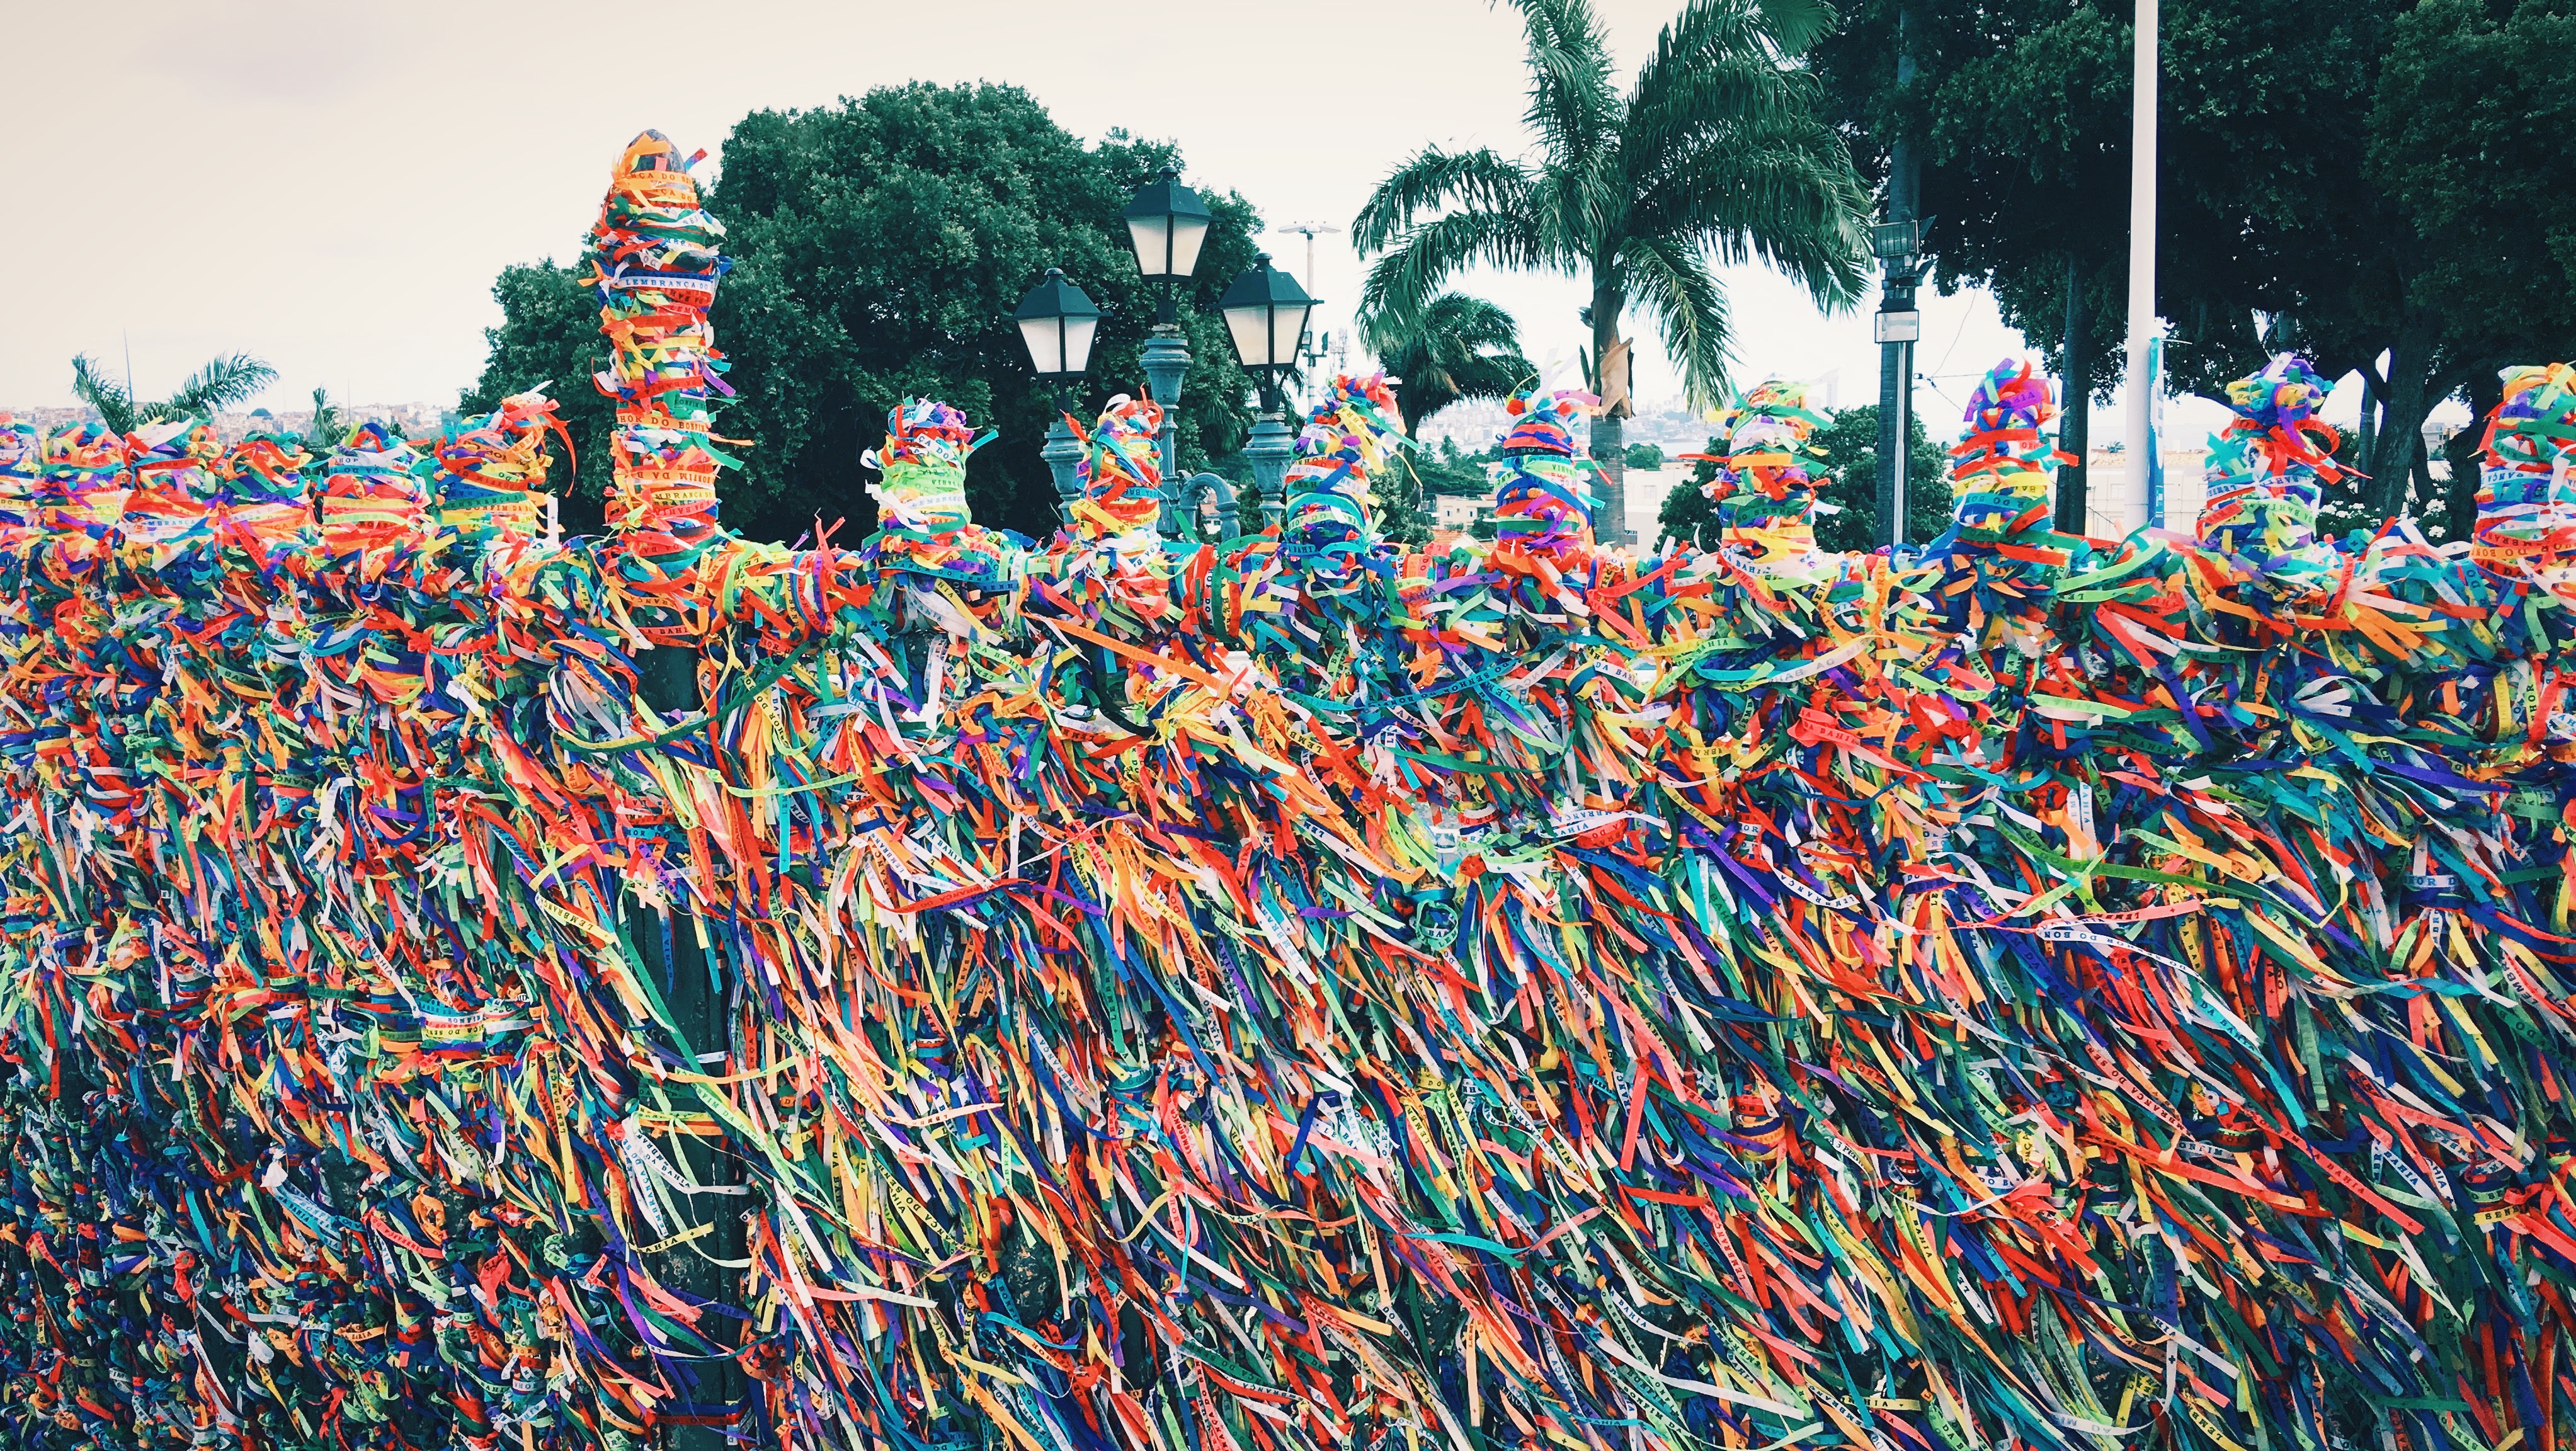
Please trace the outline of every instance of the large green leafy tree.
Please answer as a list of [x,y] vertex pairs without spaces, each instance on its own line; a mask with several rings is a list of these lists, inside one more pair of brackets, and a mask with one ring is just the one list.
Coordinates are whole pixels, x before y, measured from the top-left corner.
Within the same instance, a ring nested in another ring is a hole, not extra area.
[[[969,490],[979,521],[1041,535],[1054,527],[1056,493],[1040,452],[1056,399],[1036,384],[1010,313],[1048,266],[1061,266],[1105,311],[1078,417],[1114,392],[1142,393],[1139,351],[1153,320],[1153,299],[1139,277],[1119,214],[1137,186],[1180,158],[1173,147],[1117,135],[1090,146],[1060,128],[1031,96],[1012,86],[913,83],[808,112],[753,112],[729,136],[707,206],[726,225],[733,266],[712,315],[738,399],[719,415],[719,432],[747,442],[725,484],[726,522],[755,537],[792,538],[820,521],[872,525],[860,454],[882,441],[886,412],[905,396],[938,396],[1000,431],[969,467]],[[581,492],[595,498],[602,486],[608,408],[586,381],[606,360],[596,334],[596,306],[567,267],[508,268],[494,288],[505,314],[469,408],[551,377],[583,456]],[[1185,469],[1235,453],[1249,424],[1247,379],[1232,362],[1213,303],[1227,281],[1251,262],[1256,217],[1237,195],[1207,195],[1214,220],[1182,312],[1194,361],[1177,421]]]
[[[2281,347],[2304,350],[2330,378],[2358,369],[2370,391],[2369,438],[2357,452],[2374,516],[2432,507],[2418,433],[2431,408],[2456,391],[2492,400],[2494,366],[2566,349],[2569,247],[2551,240],[2576,189],[2576,154],[2529,143],[2569,117],[2568,23],[2559,0],[2356,0],[2335,6],[2284,6],[2260,0],[2167,0],[2162,15],[2157,309],[2168,320],[2170,383],[2207,394]],[[2132,6],[2119,0],[1864,0],[1814,55],[1863,173],[1882,179],[1901,140],[1921,163],[1919,211],[1938,218],[1930,237],[1941,286],[1982,285],[2063,378],[2073,355],[2077,404],[2117,380],[2125,332]],[[1910,80],[1898,82],[1899,51],[1913,63]]]
[[[1365,252],[1382,252],[1365,286],[1368,311],[1398,316],[1421,309],[1451,275],[1478,264],[1568,274],[1588,281],[1592,359],[1618,356],[1626,311],[1634,304],[1652,319],[1696,400],[1723,391],[1731,332],[1725,296],[1712,264],[1758,259],[1783,270],[1829,307],[1850,303],[1864,285],[1866,196],[1845,147],[1817,110],[1817,89],[1799,57],[1831,21],[1819,0],[1691,0],[1668,26],[1624,93],[1615,83],[1604,30],[1589,0],[1512,0],[1524,23],[1531,94],[1525,120],[1535,147],[1527,157],[1426,147],[1383,180],[1353,222],[1353,241]],[[1624,435],[1619,413],[1594,421],[1590,449],[1609,480],[1606,520],[1624,519]]]
[[1508,312],[1490,301],[1445,291],[1416,310],[1397,315],[1374,314],[1362,320],[1367,346],[1390,377],[1406,433],[1415,434],[1422,422],[1450,404],[1470,399],[1501,399],[1534,378],[1536,370],[1520,352],[1517,324]]
[[545,385],[578,455],[566,461],[552,438],[546,447],[557,454],[549,478],[561,501],[562,522],[569,529],[585,533],[600,528],[608,474],[608,441],[614,406],[591,381],[609,368],[608,348],[598,332],[600,307],[595,292],[581,283],[576,267],[558,265],[550,258],[535,263],[506,265],[494,283],[493,295],[504,313],[501,326],[486,329],[487,357],[476,385],[461,391],[460,408],[469,414],[489,411],[505,397]]
[[[1820,549],[1867,553],[1879,538],[1876,489],[1879,409],[1873,403],[1836,411],[1814,440],[1825,452],[1816,469],[1823,476],[1813,523]],[[1919,416],[1909,416],[1907,538],[1919,542],[1938,538],[1949,528],[1953,504],[1948,455],[1928,434]],[[1715,548],[1720,534],[1715,507],[1701,489],[1715,478],[1716,466],[1703,457],[1688,479],[1667,493],[1659,514],[1660,536],[1704,548]],[[1715,454],[1722,445],[1712,438],[1706,453]]]
[[[2379,297],[2383,311],[2430,334],[2427,393],[2436,399],[2457,390],[2481,419],[2501,401],[2500,367],[2576,356],[2576,159],[2552,140],[2576,130],[2576,14],[2553,0],[2488,5],[2481,0],[2426,0],[2394,23],[2372,110],[2367,168],[2405,224],[2388,246],[2396,283]],[[2452,441],[2450,483],[2443,507],[2451,537],[2462,537],[2474,513],[2476,428]],[[2372,471],[2385,486],[2397,481],[2384,445]],[[2392,362],[2389,391],[2405,376]],[[2390,446],[2413,442],[2382,431]],[[2428,514],[2435,500],[2415,501]]]

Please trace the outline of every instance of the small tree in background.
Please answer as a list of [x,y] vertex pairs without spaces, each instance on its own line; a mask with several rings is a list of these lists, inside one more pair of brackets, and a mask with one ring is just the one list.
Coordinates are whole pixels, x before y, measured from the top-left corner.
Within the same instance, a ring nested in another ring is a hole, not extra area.
[[207,416],[254,396],[277,377],[275,369],[264,361],[242,354],[217,356],[191,375],[171,397],[155,402],[137,403],[128,384],[110,380],[85,353],[72,359],[74,394],[98,413],[107,427],[121,435],[142,426],[180,416]]
[[1650,443],[1639,443],[1626,446],[1625,463],[1628,468],[1644,470],[1660,469],[1666,460],[1660,446]]
[[[1878,409],[1874,403],[1840,409],[1813,441],[1824,450],[1814,526],[1819,548],[1837,552],[1868,552],[1878,536],[1876,505]],[[1918,415],[1909,420],[1907,513],[1909,542],[1920,545],[1937,537],[1949,528],[1953,501],[1947,452],[1929,437]],[[1701,487],[1715,479],[1716,465],[1703,459],[1695,464],[1689,479],[1668,492],[1659,514],[1661,537],[1711,549],[1718,542],[1719,530],[1714,504],[1703,495]],[[1715,454],[1722,445],[1714,438],[1704,452]]]
[[1407,435],[1415,435],[1423,422],[1452,403],[1472,399],[1503,399],[1535,375],[1536,369],[1521,355],[1516,323],[1509,313],[1491,302],[1449,291],[1414,309],[1373,311],[1361,321],[1367,348],[1389,375]]

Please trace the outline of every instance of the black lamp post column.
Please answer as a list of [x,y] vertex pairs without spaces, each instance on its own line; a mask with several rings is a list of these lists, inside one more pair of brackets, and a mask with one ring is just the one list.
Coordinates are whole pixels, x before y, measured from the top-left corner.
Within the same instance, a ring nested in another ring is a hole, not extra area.
[[1195,191],[1180,182],[1176,169],[1165,167],[1157,178],[1140,189],[1123,214],[1143,278],[1159,284],[1157,323],[1144,348],[1141,362],[1150,396],[1165,410],[1159,446],[1165,497],[1157,528],[1168,539],[1183,534],[1178,498],[1177,413],[1191,359],[1177,316],[1175,290],[1194,274],[1198,256],[1212,217]]

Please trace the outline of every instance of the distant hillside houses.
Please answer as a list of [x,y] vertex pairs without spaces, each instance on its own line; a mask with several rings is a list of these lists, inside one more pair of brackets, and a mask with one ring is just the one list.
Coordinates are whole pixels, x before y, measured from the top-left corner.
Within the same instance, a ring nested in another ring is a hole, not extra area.
[[[1689,408],[1677,397],[1643,406],[1625,423],[1624,438],[1628,444],[1653,444],[1667,454],[1698,450],[1708,442],[1711,426],[1704,411]],[[1473,452],[1491,448],[1507,430],[1508,418],[1499,402],[1476,400],[1453,404],[1422,422],[1419,439],[1427,446],[1436,446],[1444,439],[1454,439],[1460,449]]]
[[[340,411],[351,424],[366,420],[384,420],[408,438],[427,437],[458,421],[456,409],[433,403],[408,403],[343,406]],[[310,428],[314,414],[310,408],[275,411],[263,408],[219,413],[212,420],[219,436],[229,443],[255,430],[302,434]],[[0,408],[0,413],[48,430],[96,418],[94,410],[78,407]]]

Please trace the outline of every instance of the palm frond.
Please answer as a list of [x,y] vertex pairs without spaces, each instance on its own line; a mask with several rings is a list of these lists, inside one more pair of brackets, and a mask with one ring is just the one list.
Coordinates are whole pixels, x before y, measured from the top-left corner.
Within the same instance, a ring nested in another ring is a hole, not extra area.
[[1642,71],[1630,99],[1628,121],[1623,133],[1628,174],[1639,178],[1667,164],[1669,158],[1720,132],[1772,131],[1814,116],[1818,89],[1811,75],[1785,67],[1757,43],[1730,46],[1711,45],[1677,54],[1669,68],[1652,62]]
[[1433,413],[1463,398],[1504,398],[1533,370],[1519,352],[1517,325],[1509,313],[1488,300],[1451,292],[1441,294],[1417,311],[1403,314],[1374,313],[1362,319],[1369,350],[1394,377],[1398,401],[1408,432]]
[[1479,356],[1450,369],[1448,380],[1453,397],[1460,399],[1504,399],[1536,378],[1537,366],[1516,351]]
[[74,394],[96,411],[109,429],[120,434],[130,432],[136,424],[135,413],[130,393],[125,384],[108,379],[84,352],[72,360]]
[[1678,239],[1668,238],[1632,238],[1621,254],[1621,279],[1626,295],[1653,316],[1669,356],[1682,367],[1686,394],[1696,406],[1713,403],[1726,392],[1731,345],[1725,296],[1705,256]]
[[1867,196],[1838,137],[1818,122],[1712,138],[1673,160],[1665,172],[1650,178],[1632,216],[1636,233],[1685,240],[1695,248],[1708,248],[1726,263],[1762,262],[1796,279],[1822,306],[1833,311],[1858,299],[1868,287]]
[[1352,245],[1364,254],[1380,250],[1412,225],[1422,213],[1449,205],[1491,212],[1525,212],[1532,178],[1524,168],[1488,148],[1452,153],[1433,146],[1424,148],[1381,182],[1352,221]]
[[1530,269],[1559,265],[1540,250],[1531,218],[1498,211],[1462,210],[1440,216],[1408,230],[1372,268],[1364,288],[1362,308],[1369,313],[1402,316],[1422,310],[1442,283],[1454,273],[1482,263],[1505,270]]
[[1524,117],[1552,165],[1567,166],[1593,154],[1616,132],[1620,101],[1614,86],[1606,33],[1589,0],[1511,0],[1523,19],[1531,82],[1530,103]]
[[1829,0],[1755,0],[1765,27],[1773,43],[1784,55],[1801,55],[1834,31],[1841,17]]
[[307,429],[305,442],[308,451],[317,454],[327,454],[345,442],[345,425],[338,409],[330,402],[325,388],[317,387],[312,392],[313,418]]
[[181,385],[175,395],[149,410],[159,417],[211,414],[253,396],[277,378],[276,370],[264,361],[240,353],[211,359]]

